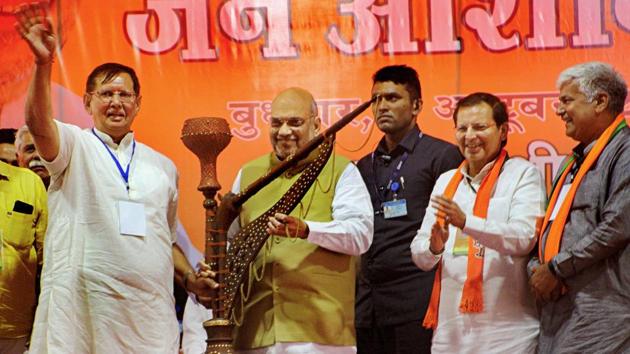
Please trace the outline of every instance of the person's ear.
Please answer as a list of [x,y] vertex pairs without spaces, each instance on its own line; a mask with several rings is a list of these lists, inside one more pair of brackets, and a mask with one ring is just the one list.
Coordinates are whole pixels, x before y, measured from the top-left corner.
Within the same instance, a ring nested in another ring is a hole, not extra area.
[[418,115],[421,111],[423,106],[423,102],[421,98],[418,98],[414,100],[413,104],[413,108],[412,112],[414,116]]
[[134,116],[135,114],[136,116],[140,109],[142,100],[142,96],[137,96],[135,103],[134,112]]
[[595,110],[597,114],[604,112],[609,109],[610,101],[610,97],[607,93],[603,92],[597,94],[596,95],[593,101],[595,104]]
[[509,130],[509,126],[508,122],[506,122],[500,125],[502,126],[499,127],[500,137],[500,141],[503,142],[507,142],[507,138]]
[[313,122],[315,133],[316,134],[318,134],[320,132],[321,124],[321,119],[318,117],[313,118],[314,121]]
[[89,115],[92,115],[91,105],[92,95],[88,93],[85,93],[83,97],[83,101],[84,107],[86,111]]

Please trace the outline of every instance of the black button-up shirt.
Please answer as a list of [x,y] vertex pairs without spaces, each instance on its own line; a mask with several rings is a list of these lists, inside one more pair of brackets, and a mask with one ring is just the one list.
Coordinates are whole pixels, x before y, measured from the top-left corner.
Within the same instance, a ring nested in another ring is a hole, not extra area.
[[[361,265],[357,283],[356,314],[355,322],[357,327],[365,327],[394,325],[423,319],[431,294],[434,272],[424,272],[417,268],[411,259],[410,244],[421,224],[436,180],[442,173],[458,167],[462,160],[462,156],[454,145],[430,136],[422,134],[416,125],[392,152],[388,152],[384,137],[380,142],[375,152],[364,157],[357,164],[370,193],[375,213],[374,220],[374,237],[371,247],[361,258]],[[406,199],[407,215],[385,220],[382,210],[382,202],[393,200],[393,194],[388,185],[394,171],[403,158],[405,151],[409,155],[399,171],[402,177],[393,181],[402,184],[397,194],[397,199]]]

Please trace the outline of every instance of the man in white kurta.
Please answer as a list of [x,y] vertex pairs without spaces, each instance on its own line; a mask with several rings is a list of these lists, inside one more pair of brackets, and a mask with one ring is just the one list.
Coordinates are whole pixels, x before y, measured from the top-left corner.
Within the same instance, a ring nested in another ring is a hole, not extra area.
[[50,20],[45,15],[48,3],[33,3],[21,7],[16,14],[18,31],[31,48],[35,59],[35,66],[26,101],[26,123],[41,157],[52,176],[49,189],[50,221],[44,249],[42,286],[29,353],[178,353],[178,328],[174,312],[173,279],[185,289],[201,296],[202,301],[218,286],[214,281],[197,275],[176,243],[177,172],[170,160],[135,140],[131,127],[140,109],[142,99],[138,77],[132,68],[116,63],[106,63],[95,68],[88,76],[83,100],[86,111],[94,119],[94,128],[85,130],[52,120],[51,77],[56,41]]
[[[35,352],[96,353],[146,353],[150,352],[175,353],[178,347],[178,327],[174,309],[172,244],[175,240],[177,192],[175,167],[171,161],[138,141],[132,158],[134,135],[130,132],[116,145],[109,136],[97,130],[81,130],[77,127],[57,122],[60,139],[60,152],[56,159],[45,164],[53,176],[49,192],[50,224],[45,245],[45,265],[42,277],[42,289],[35,321],[31,346]],[[146,216],[146,236],[121,235],[120,228],[118,201],[131,201],[144,205]],[[100,137],[125,167],[130,160],[128,191]]]
[[[531,251],[536,243],[534,228],[536,218],[541,215],[544,198],[543,184],[539,171],[530,163],[518,157],[508,159],[504,165],[489,203],[487,219],[473,216],[473,205],[482,180],[492,168],[494,161],[489,163],[474,177],[469,177],[465,168],[461,171],[464,176],[458,187],[453,199],[466,215],[466,223],[463,232],[481,243],[485,248],[483,268],[483,311],[479,313],[461,313],[459,309],[462,291],[467,274],[467,255],[454,255],[454,248],[458,229],[451,225],[443,253],[435,255],[429,250],[431,229],[436,221],[435,208],[429,207],[421,226],[411,245],[412,259],[424,271],[431,269],[442,259],[441,292],[437,327],[433,334],[432,353],[533,353],[536,347],[539,325],[533,299],[527,285],[526,265]],[[432,192],[432,196],[443,194],[456,170],[451,170],[440,176]]]

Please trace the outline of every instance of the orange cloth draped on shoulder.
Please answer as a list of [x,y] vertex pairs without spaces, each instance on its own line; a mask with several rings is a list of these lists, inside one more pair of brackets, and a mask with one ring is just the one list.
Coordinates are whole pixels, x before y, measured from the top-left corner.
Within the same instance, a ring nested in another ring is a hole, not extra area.
[[[539,241],[539,258],[542,263],[548,263],[559,251],[564,227],[574,198],[578,188],[583,178],[597,160],[600,155],[614,135],[623,127],[627,125],[622,113],[613,121],[601,135],[591,150],[587,155],[578,170],[566,196],[562,203],[552,224],[544,245]],[[571,159],[556,182],[546,212],[541,229],[541,236],[546,229],[549,223],[559,195],[565,180],[572,166],[575,162],[575,159]]]
[[[483,274],[483,252],[478,253],[473,246],[474,240],[469,236],[467,268],[467,278],[464,284],[460,306],[460,311],[467,313],[481,312],[483,309],[483,296],[482,292]],[[497,180],[507,156],[507,152],[502,149],[491,170],[484,178],[478,191],[473,210],[473,215],[483,218],[487,218],[487,212],[492,193]],[[441,274],[442,260],[439,261],[435,277],[430,302],[423,323],[424,328],[437,328],[440,295],[441,289]],[[452,199],[463,177],[461,170],[466,166],[467,162],[465,160],[456,171],[443,193],[445,197]],[[445,226],[444,215],[438,215],[437,221],[441,226]]]

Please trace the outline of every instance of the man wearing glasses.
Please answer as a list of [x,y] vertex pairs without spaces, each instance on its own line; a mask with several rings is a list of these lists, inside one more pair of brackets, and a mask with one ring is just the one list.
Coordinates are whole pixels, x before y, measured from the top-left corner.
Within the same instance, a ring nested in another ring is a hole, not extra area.
[[101,353],[178,353],[179,331],[174,308],[173,277],[186,289],[199,295],[206,295],[216,284],[211,280],[197,276],[176,244],[177,170],[170,160],[135,139],[131,126],[140,109],[141,101],[139,81],[133,69],[120,64],[108,63],[98,66],[87,78],[84,107],[94,120],[94,128],[85,130],[52,119],[50,81],[56,41],[44,4],[33,4],[21,7],[16,14],[18,31],[29,45],[35,57],[35,67],[26,102],[26,121],[38,151],[51,175],[49,197],[51,216],[45,244],[45,260],[38,308],[36,314],[30,352]]
[[[293,353],[326,354],[348,354],[356,352],[354,328],[355,258],[367,250],[372,240],[373,220],[369,194],[356,166],[343,156],[332,155],[297,207],[289,215],[278,213],[268,219],[267,232],[271,235],[251,266],[258,276],[252,283],[242,310],[242,324],[235,329],[235,346],[239,353],[254,354]],[[273,150],[247,163],[240,169],[231,191],[237,193],[242,190],[303,147],[320,132],[321,122],[313,96],[302,88],[292,87],[280,92],[272,102],[269,135]],[[317,158],[317,153],[312,153],[249,199],[241,208],[238,220],[229,232],[229,237],[263,214],[282,197],[301,176],[308,172],[305,168]],[[208,312],[189,301],[184,316],[183,348],[185,353],[201,353],[205,347],[206,334],[200,323],[209,318]]]

